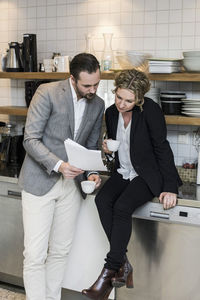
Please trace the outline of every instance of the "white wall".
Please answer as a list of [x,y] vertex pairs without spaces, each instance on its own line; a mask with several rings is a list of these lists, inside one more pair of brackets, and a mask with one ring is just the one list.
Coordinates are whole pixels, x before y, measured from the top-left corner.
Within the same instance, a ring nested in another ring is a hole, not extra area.
[[[73,55],[79,52],[84,51],[86,46],[85,39],[85,34],[90,33],[94,34],[94,47],[98,58],[100,59],[104,44],[102,32],[114,32],[112,44],[114,51],[121,49],[127,49],[145,52],[157,57],[162,57],[181,58],[183,50],[200,50],[200,0],[102,0],[104,1],[91,0],[0,0],[0,52],[3,53],[8,46],[8,42],[13,41],[21,42],[23,37],[23,33],[36,33],[38,46],[38,62],[40,62],[45,58],[50,58],[53,52],[61,52],[62,55]],[[180,165],[184,159],[196,159],[197,153],[192,143],[193,136],[192,131],[197,127],[187,126],[168,126],[168,137],[174,152],[176,163]],[[24,81],[5,80],[0,80],[0,105],[25,105],[24,94]],[[183,90],[186,92],[188,97],[196,98],[200,96],[200,84],[196,83],[156,82],[154,84],[162,89]],[[112,81],[102,81],[101,85],[99,89],[99,94],[105,99],[114,99],[111,92],[112,86]],[[177,136],[179,131],[189,131],[189,144],[185,145],[179,144]],[[0,116],[2,120],[6,116]]]

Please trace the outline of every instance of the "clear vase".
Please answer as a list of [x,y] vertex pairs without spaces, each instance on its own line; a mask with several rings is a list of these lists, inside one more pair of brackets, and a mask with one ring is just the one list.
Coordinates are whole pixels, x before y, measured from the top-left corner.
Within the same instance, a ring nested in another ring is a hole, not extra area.
[[88,53],[93,54],[95,57],[95,51],[93,45],[93,36],[91,34],[87,34],[85,35],[86,41],[86,47],[85,52]]
[[104,48],[101,61],[101,70],[103,71],[107,71],[113,68],[114,62],[114,57],[112,47],[112,41],[113,33],[103,33],[104,39]]

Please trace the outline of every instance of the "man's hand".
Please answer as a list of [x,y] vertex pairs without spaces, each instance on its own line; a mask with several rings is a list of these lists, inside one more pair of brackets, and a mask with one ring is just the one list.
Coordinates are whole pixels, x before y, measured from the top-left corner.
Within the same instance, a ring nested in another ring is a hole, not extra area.
[[162,192],[159,197],[160,202],[163,203],[163,207],[164,209],[168,209],[175,206],[176,204],[177,199],[177,195],[173,193],[167,192]]
[[69,178],[72,179],[81,174],[85,172],[81,169],[75,167],[71,165],[67,162],[62,162],[58,170],[58,171],[62,173],[65,178]]
[[91,174],[88,178],[88,180],[93,181],[96,183],[96,187],[94,188],[98,188],[99,187],[101,183],[101,179],[99,175],[95,174]]

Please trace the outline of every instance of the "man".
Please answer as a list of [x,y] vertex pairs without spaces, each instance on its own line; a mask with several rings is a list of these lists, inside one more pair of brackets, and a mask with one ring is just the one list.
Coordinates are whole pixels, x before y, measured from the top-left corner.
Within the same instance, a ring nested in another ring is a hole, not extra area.
[[[79,209],[82,197],[77,183],[84,175],[84,171],[69,164],[64,146],[64,140],[69,138],[90,149],[97,149],[101,129],[104,106],[104,101],[95,94],[100,81],[100,71],[99,64],[95,57],[90,54],[82,53],[75,56],[70,64],[70,79],[41,85],[37,90],[31,102],[28,112],[24,137],[24,146],[27,153],[20,173],[19,184],[23,187],[22,196],[24,235],[24,282],[27,300],[59,300],[61,296],[61,287],[67,258],[71,245]],[[96,181],[96,186],[100,186],[100,176],[94,173],[88,175],[88,180]]]

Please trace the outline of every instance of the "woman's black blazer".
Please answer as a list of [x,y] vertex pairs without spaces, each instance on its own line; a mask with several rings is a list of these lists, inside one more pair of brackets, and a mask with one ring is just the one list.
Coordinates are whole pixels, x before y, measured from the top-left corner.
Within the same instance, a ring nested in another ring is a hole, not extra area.
[[[166,140],[167,130],[164,115],[159,105],[149,98],[144,97],[143,111],[142,112],[138,106],[133,107],[131,130],[130,135],[130,156],[132,164],[138,175],[144,179],[155,196],[159,196],[161,192],[170,192],[178,194],[178,188],[182,183],[175,166],[173,154],[168,141]],[[106,110],[105,116],[108,138],[116,139],[117,127],[118,123],[119,113],[114,103],[113,105]],[[119,166],[118,153],[116,153],[115,160],[115,171]]]

